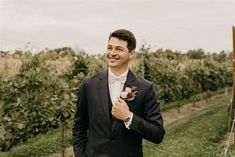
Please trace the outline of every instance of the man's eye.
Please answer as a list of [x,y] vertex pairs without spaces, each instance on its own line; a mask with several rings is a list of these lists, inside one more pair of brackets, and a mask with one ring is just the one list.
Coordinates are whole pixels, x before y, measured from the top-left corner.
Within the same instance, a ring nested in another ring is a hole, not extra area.
[[112,47],[107,47],[107,50],[112,50]]
[[117,48],[117,51],[123,51],[123,49]]

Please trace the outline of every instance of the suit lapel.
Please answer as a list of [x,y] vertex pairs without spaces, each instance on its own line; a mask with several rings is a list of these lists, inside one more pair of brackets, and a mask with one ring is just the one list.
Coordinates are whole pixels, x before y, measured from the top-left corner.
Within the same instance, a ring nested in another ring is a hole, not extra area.
[[111,127],[110,116],[109,103],[108,98],[109,100],[108,84],[108,74],[107,69],[106,71],[100,74],[99,79],[100,79],[99,86],[99,94],[101,101],[101,102],[104,112],[105,117],[108,122],[110,127]]
[[128,72],[127,79],[124,85],[123,90],[124,91],[126,87],[128,87],[133,88],[131,87],[136,86],[136,77],[132,72],[130,69]]

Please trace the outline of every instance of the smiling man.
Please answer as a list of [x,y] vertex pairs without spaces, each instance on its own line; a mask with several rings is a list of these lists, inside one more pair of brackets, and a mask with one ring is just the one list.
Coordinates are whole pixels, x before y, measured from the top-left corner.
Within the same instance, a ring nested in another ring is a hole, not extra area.
[[143,157],[142,144],[142,139],[145,139],[155,143],[160,143],[163,139],[165,132],[163,126],[163,122],[160,110],[160,106],[155,93],[152,83],[137,76],[129,69],[129,61],[135,56],[136,40],[132,32],[124,29],[120,29],[111,33],[109,37],[106,55],[109,68],[105,71],[94,76],[84,79],[80,86],[77,104],[77,110],[75,116],[73,131],[73,143],[74,153],[76,157]]

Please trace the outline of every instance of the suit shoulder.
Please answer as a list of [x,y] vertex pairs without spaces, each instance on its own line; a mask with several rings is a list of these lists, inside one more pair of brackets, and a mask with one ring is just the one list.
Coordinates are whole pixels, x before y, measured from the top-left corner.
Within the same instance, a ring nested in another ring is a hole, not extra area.
[[98,78],[102,78],[106,76],[106,72],[104,71],[99,73],[98,73],[92,76],[88,76],[84,78],[84,81],[87,83],[85,84],[89,83],[88,84],[91,82],[95,82],[93,81],[100,79]]
[[99,77],[100,75],[104,73],[105,72],[100,72],[96,74],[91,76],[87,76],[86,78],[87,80],[92,79],[100,78]]
[[154,83],[150,81],[143,78],[139,76],[136,76],[139,83],[144,85],[147,86],[152,86],[153,84]]

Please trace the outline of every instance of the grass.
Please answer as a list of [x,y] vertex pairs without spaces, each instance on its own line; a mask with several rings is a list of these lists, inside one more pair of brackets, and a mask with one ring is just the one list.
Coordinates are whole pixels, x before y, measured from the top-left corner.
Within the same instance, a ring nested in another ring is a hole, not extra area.
[[[39,135],[34,138],[32,138],[27,142],[21,145],[17,145],[17,146],[12,148],[10,151],[6,152],[0,153],[0,157],[35,157],[46,156],[53,153],[58,152],[61,148],[61,128],[53,130],[52,130],[47,133],[48,134],[43,135]],[[72,136],[71,132],[71,128],[68,128],[66,132],[65,147],[66,147],[70,146],[72,141],[71,136]]]
[[[182,106],[185,104],[195,102],[195,103],[202,100],[207,99],[215,95],[221,94],[225,92],[225,89],[219,89],[219,90],[212,92],[208,93],[210,92],[205,92],[192,96],[188,99],[180,100],[180,102],[178,101],[167,103],[161,103],[161,111],[166,111],[170,109],[179,107],[179,102],[181,107]],[[227,92],[231,92],[231,89],[233,88],[227,87]]]
[[191,117],[180,122],[166,127],[166,135],[164,140],[162,144],[156,145],[148,141],[144,141],[144,153],[145,157],[156,157],[154,156],[163,157],[223,157],[223,148],[219,142],[223,138],[227,131],[227,104],[229,100],[229,96],[226,96],[216,103],[212,108],[206,109],[199,113]]
[[235,155],[235,145],[231,145],[229,149],[228,154],[231,156],[229,157],[234,157]]

